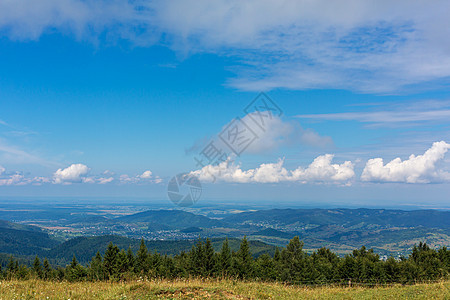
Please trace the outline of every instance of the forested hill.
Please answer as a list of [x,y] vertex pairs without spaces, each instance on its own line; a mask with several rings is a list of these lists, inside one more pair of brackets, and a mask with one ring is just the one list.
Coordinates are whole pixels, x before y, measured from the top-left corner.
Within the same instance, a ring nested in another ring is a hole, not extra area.
[[21,255],[41,255],[46,251],[54,247],[60,243],[41,230],[39,227],[23,225],[6,221],[0,220],[0,253],[9,253]]
[[357,225],[374,225],[378,227],[416,227],[421,226],[431,228],[450,229],[450,211],[424,210],[405,211],[401,210],[371,209],[273,209],[269,210],[262,210],[250,212],[245,212],[224,217],[224,221],[231,223],[268,223],[284,225],[296,224],[335,225],[350,227]]
[[170,228],[174,228],[181,229],[195,226],[198,227],[202,227],[206,228],[216,226],[223,226],[223,222],[219,220],[206,217],[207,216],[198,215],[180,210],[151,210],[142,212],[117,218],[113,220],[126,223],[133,222],[160,224],[164,225]]
[[[189,250],[199,237],[212,239],[214,246],[226,237],[230,238],[230,245],[233,246],[234,240],[247,236],[256,255],[273,251],[274,246],[284,247],[295,235],[305,242],[305,250],[310,253],[322,247],[327,247],[341,255],[363,246],[374,249],[376,253],[383,255],[407,255],[412,247],[420,242],[426,242],[432,249],[450,245],[450,211],[425,210],[409,211],[376,209],[272,209],[225,215],[221,220],[180,210],[151,210],[119,217],[92,215],[93,211],[70,218],[66,217],[61,225],[51,218],[45,226],[45,215],[41,214],[39,223],[22,218],[22,222],[30,224],[40,224],[43,228],[4,221],[0,221],[0,253],[26,256],[37,255],[65,263],[75,254],[80,261],[86,263],[97,251],[104,252],[108,243],[112,242],[122,248],[137,249],[138,242],[143,236],[149,250],[171,255]],[[13,217],[17,217],[18,212],[14,211]]]

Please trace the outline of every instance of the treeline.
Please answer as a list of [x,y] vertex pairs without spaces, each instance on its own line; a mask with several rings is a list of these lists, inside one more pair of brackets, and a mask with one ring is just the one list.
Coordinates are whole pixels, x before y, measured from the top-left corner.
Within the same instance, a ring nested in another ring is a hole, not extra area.
[[380,260],[379,255],[363,247],[344,257],[340,257],[326,248],[322,248],[309,255],[303,250],[303,243],[295,236],[284,249],[277,249],[273,256],[264,254],[255,259],[251,254],[247,238],[241,240],[239,251],[231,251],[227,238],[223,243],[221,251],[215,252],[209,239],[205,241],[199,240],[190,251],[171,256],[149,252],[143,239],[135,255],[130,248],[126,251],[110,243],[103,256],[98,252],[87,266],[80,265],[74,256],[70,264],[65,267],[53,268],[47,259],[41,260],[36,256],[33,265],[28,267],[21,264],[12,257],[0,273],[3,279],[18,279],[39,278],[47,280],[89,281],[104,280],[130,280],[140,278],[165,278],[214,277],[287,282],[297,284],[344,283],[349,281],[361,283],[411,283],[431,280],[448,279],[450,271],[450,251],[445,247],[435,250],[422,243],[412,249],[411,255],[407,258]]

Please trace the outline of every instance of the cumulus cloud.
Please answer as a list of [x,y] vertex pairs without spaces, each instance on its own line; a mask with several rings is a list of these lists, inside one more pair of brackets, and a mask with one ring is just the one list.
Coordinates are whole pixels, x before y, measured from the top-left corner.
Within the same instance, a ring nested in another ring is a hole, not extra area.
[[153,175],[153,174],[154,173],[149,170],[145,170],[142,174],[134,176],[130,176],[126,174],[123,174],[119,176],[119,182],[123,184],[133,184],[154,183],[161,183],[162,179],[158,176]]
[[385,164],[384,163],[382,158],[376,158],[368,160],[361,176],[361,181],[386,182],[421,183],[440,182],[450,180],[450,173],[443,170],[438,169],[438,163],[442,161],[445,155],[450,148],[450,144],[443,141],[433,143],[432,147],[422,155],[415,156],[413,153],[407,160],[402,161],[401,158],[396,158]]
[[11,175],[6,178],[1,178],[0,181],[0,186],[19,185],[23,185],[28,183],[28,182],[23,180],[25,179],[24,176],[21,174],[15,174]]
[[107,42],[123,39],[140,46],[162,43],[182,54],[210,52],[233,57],[244,64],[232,69],[237,73],[228,84],[246,90],[267,90],[275,88],[303,89],[320,88],[340,88],[369,92],[384,92],[396,90],[415,84],[448,79],[450,75],[450,43],[448,37],[450,33],[450,20],[447,15],[450,8],[450,2],[439,1],[431,5],[422,1],[357,1],[347,0],[335,2],[325,1],[272,0],[260,1],[221,0],[212,2],[207,0],[187,1],[129,1],[125,0],[103,1],[59,0],[17,0],[0,2],[0,31],[13,39],[37,39],[43,33],[56,31],[71,34],[80,39],[98,40],[103,35]]
[[64,184],[77,183],[85,181],[85,182],[89,182],[92,180],[86,177],[90,170],[86,165],[82,164],[72,164],[72,165],[64,169],[58,169],[54,174],[54,183],[59,184]]
[[98,179],[98,183],[100,184],[104,184],[112,182],[114,179],[114,177],[110,177],[106,178],[104,177],[102,177]]
[[0,186],[17,186],[30,184],[35,185],[41,185],[44,183],[48,183],[52,181],[49,178],[45,177],[28,177],[24,176],[21,172],[6,172],[6,170],[4,167],[0,166]]
[[61,184],[83,183],[92,184],[102,184],[100,185],[111,183],[116,181],[123,184],[125,183],[134,184],[155,183],[157,184],[163,181],[159,176],[155,175],[150,171],[148,170],[139,175],[131,177],[128,175],[124,174],[117,177],[114,172],[109,170],[105,171],[100,174],[90,174],[90,168],[83,164],[73,164],[66,168],[60,168],[54,173],[52,177],[39,176],[33,177],[23,175],[21,172],[7,172],[4,167],[0,166],[0,186],[24,185]]
[[150,179],[152,176],[152,172],[148,170],[144,172],[139,176],[142,179]]
[[198,176],[200,180],[209,181],[216,181],[216,180],[229,182],[244,183],[252,182],[263,183],[294,182],[308,183],[313,182],[324,182],[347,183],[354,177],[354,167],[352,162],[346,161],[341,164],[332,164],[332,160],[334,156],[330,154],[326,154],[318,157],[306,168],[299,167],[293,170],[288,170],[283,167],[284,160],[280,159],[275,163],[265,163],[254,169],[243,170],[239,164],[236,164],[230,159],[217,165],[208,165],[199,170],[191,172],[194,175]]

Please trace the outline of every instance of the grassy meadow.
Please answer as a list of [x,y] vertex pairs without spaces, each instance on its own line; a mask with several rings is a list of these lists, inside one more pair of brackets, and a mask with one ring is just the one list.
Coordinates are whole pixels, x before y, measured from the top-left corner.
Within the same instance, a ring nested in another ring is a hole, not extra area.
[[404,286],[400,285],[373,287],[350,287],[322,286],[318,287],[290,286],[279,283],[246,282],[230,280],[207,280],[192,279],[188,280],[163,280],[120,282],[62,282],[35,280],[18,281],[14,280],[0,281],[0,299],[132,299],[450,299],[450,281],[445,282]]

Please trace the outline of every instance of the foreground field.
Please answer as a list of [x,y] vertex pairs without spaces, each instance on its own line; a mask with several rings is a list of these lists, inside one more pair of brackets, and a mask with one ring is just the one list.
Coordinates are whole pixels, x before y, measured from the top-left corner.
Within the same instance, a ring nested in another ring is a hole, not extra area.
[[419,284],[411,286],[404,286],[398,285],[387,287],[331,287],[327,286],[317,287],[308,287],[288,286],[278,283],[243,282],[228,280],[194,280],[178,281],[158,280],[143,282],[138,281],[122,283],[98,282],[79,282],[75,283],[63,282],[53,282],[37,280],[19,281],[0,281],[0,299],[131,299],[260,299],[389,299],[450,299],[450,281],[430,284]]

